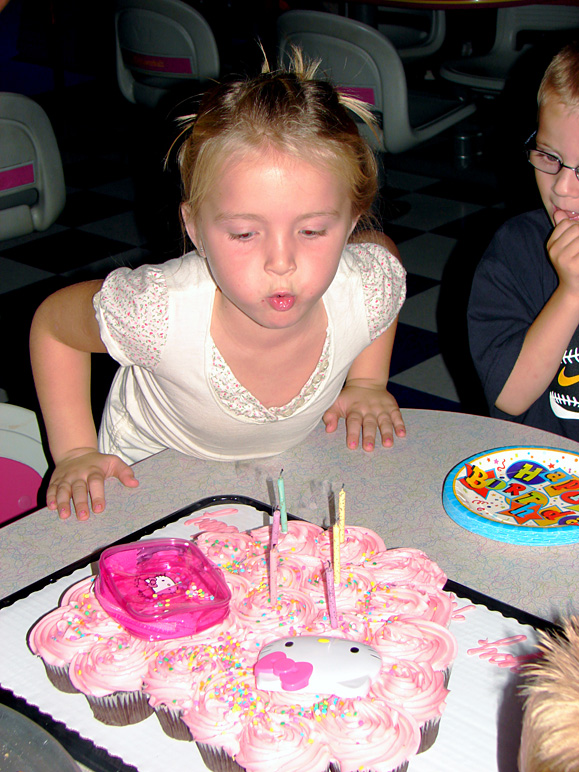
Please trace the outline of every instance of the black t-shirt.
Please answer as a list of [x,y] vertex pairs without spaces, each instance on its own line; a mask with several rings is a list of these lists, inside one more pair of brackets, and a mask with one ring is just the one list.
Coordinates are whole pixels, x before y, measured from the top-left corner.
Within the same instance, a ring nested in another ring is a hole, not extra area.
[[527,331],[558,285],[558,278],[548,256],[545,246],[553,227],[545,211],[541,209],[520,215],[506,222],[496,233],[475,272],[468,309],[468,323],[470,346],[474,362],[483,386],[492,416],[540,428],[579,441],[579,330],[575,331],[550,387],[520,416],[512,416],[501,411],[494,404],[513,368],[520,352]]

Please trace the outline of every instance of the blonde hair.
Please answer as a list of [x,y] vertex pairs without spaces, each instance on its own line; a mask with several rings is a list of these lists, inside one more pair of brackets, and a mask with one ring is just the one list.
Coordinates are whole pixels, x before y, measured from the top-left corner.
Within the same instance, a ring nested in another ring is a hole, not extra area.
[[373,125],[372,113],[362,101],[338,92],[328,81],[315,78],[319,63],[306,63],[300,51],[295,48],[289,68],[271,71],[266,61],[259,76],[218,84],[203,96],[198,114],[181,119],[184,128],[178,156],[183,192],[183,203],[189,218],[195,218],[204,199],[224,165],[234,156],[240,157],[257,149],[272,149],[330,169],[346,182],[351,193],[352,217],[362,217],[369,212],[378,190],[376,159],[367,142],[361,137],[351,111],[369,125]]
[[523,689],[526,699],[519,759],[519,772],[579,772],[579,618],[573,617],[563,623],[562,634],[541,633],[539,643],[540,659],[525,668],[529,680]]
[[547,101],[554,99],[562,103],[569,109],[574,110],[579,109],[579,42],[572,42],[563,47],[552,59],[543,76],[538,93],[538,103],[539,111]]

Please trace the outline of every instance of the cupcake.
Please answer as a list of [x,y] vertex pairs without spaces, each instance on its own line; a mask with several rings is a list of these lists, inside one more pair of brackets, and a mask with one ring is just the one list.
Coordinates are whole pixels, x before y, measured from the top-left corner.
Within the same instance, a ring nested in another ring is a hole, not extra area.
[[50,612],[39,620],[30,631],[28,641],[31,651],[42,659],[48,678],[58,690],[74,694],[77,690],[69,676],[69,665],[76,654],[88,651],[95,643],[105,640],[121,632],[122,628],[106,614],[96,600],[85,605],[79,604],[61,606]]
[[154,653],[153,645],[122,632],[105,640],[97,642],[87,651],[76,654],[71,662],[69,672],[71,681],[77,690],[85,695],[96,719],[106,724],[114,726],[122,726],[139,722],[152,714],[153,710],[142,690],[144,677],[147,671],[148,661]]
[[448,693],[444,683],[444,675],[441,671],[435,672],[429,664],[404,661],[398,658],[388,661],[384,659],[379,679],[371,687],[370,696],[374,696],[392,706],[399,706],[412,716],[420,727],[421,739],[418,753],[431,747],[437,737],[440,719],[445,706],[445,699]]

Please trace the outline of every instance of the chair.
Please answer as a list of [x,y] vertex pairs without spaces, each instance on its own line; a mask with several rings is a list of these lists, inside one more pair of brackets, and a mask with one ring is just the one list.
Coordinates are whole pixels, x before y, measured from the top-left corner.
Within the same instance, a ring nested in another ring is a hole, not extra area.
[[411,8],[406,9],[379,6],[378,11],[378,31],[391,41],[403,62],[412,62],[429,57],[440,50],[445,39],[446,31],[446,18],[444,10],[417,9]]
[[[579,7],[549,4],[542,5],[524,5],[498,9],[497,14],[495,40],[490,51],[484,55],[471,56],[445,62],[440,66],[440,76],[448,81],[473,90],[495,95],[503,90],[510,71],[521,56],[532,48],[532,35],[524,33],[545,33],[579,28]],[[526,37],[526,42],[520,41]]]
[[284,13],[278,18],[278,43],[281,58],[288,60],[292,45],[299,46],[310,59],[320,59],[323,70],[338,88],[369,103],[380,124],[379,139],[363,123],[360,130],[376,150],[393,154],[403,152],[437,135],[475,112],[474,104],[408,89],[403,64],[393,44],[377,30],[356,20],[322,12],[297,10]]
[[35,231],[43,231],[52,225],[64,208],[66,196],[64,177],[60,153],[50,121],[44,110],[33,100],[24,95],[8,92],[0,92],[0,241],[29,234]]
[[0,403],[0,524],[12,519],[29,510],[36,508],[38,492],[48,465],[44,454],[36,415],[33,411],[7,403]]
[[154,108],[169,91],[190,82],[202,86],[212,79],[218,78],[220,71],[220,62],[216,41],[209,24],[197,11],[180,0],[117,0],[115,16],[116,64],[118,85],[124,97],[132,103]]

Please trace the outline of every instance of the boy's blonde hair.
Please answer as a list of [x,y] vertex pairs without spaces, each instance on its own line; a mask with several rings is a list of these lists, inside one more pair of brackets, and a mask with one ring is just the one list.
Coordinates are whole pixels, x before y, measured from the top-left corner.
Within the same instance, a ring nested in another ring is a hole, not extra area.
[[178,155],[183,191],[183,202],[188,218],[195,219],[200,206],[224,165],[233,157],[239,158],[258,149],[278,151],[331,170],[346,182],[351,193],[353,219],[369,212],[378,190],[376,159],[370,147],[360,134],[350,110],[370,125],[373,121],[371,113],[363,102],[339,93],[328,81],[316,78],[318,63],[305,63],[300,51],[295,49],[289,69],[270,70],[266,62],[261,74],[253,78],[219,84],[204,94],[198,114],[183,119],[183,139]]
[[529,679],[523,690],[526,696],[522,735],[519,756],[519,772],[579,772],[579,618],[572,617],[563,623],[563,630],[561,634],[541,633],[539,645],[541,656],[537,661],[525,668]]
[[563,47],[552,59],[543,76],[538,93],[538,106],[540,110],[548,100],[554,99],[562,103],[569,109],[574,110],[579,109],[579,42],[572,42]]

